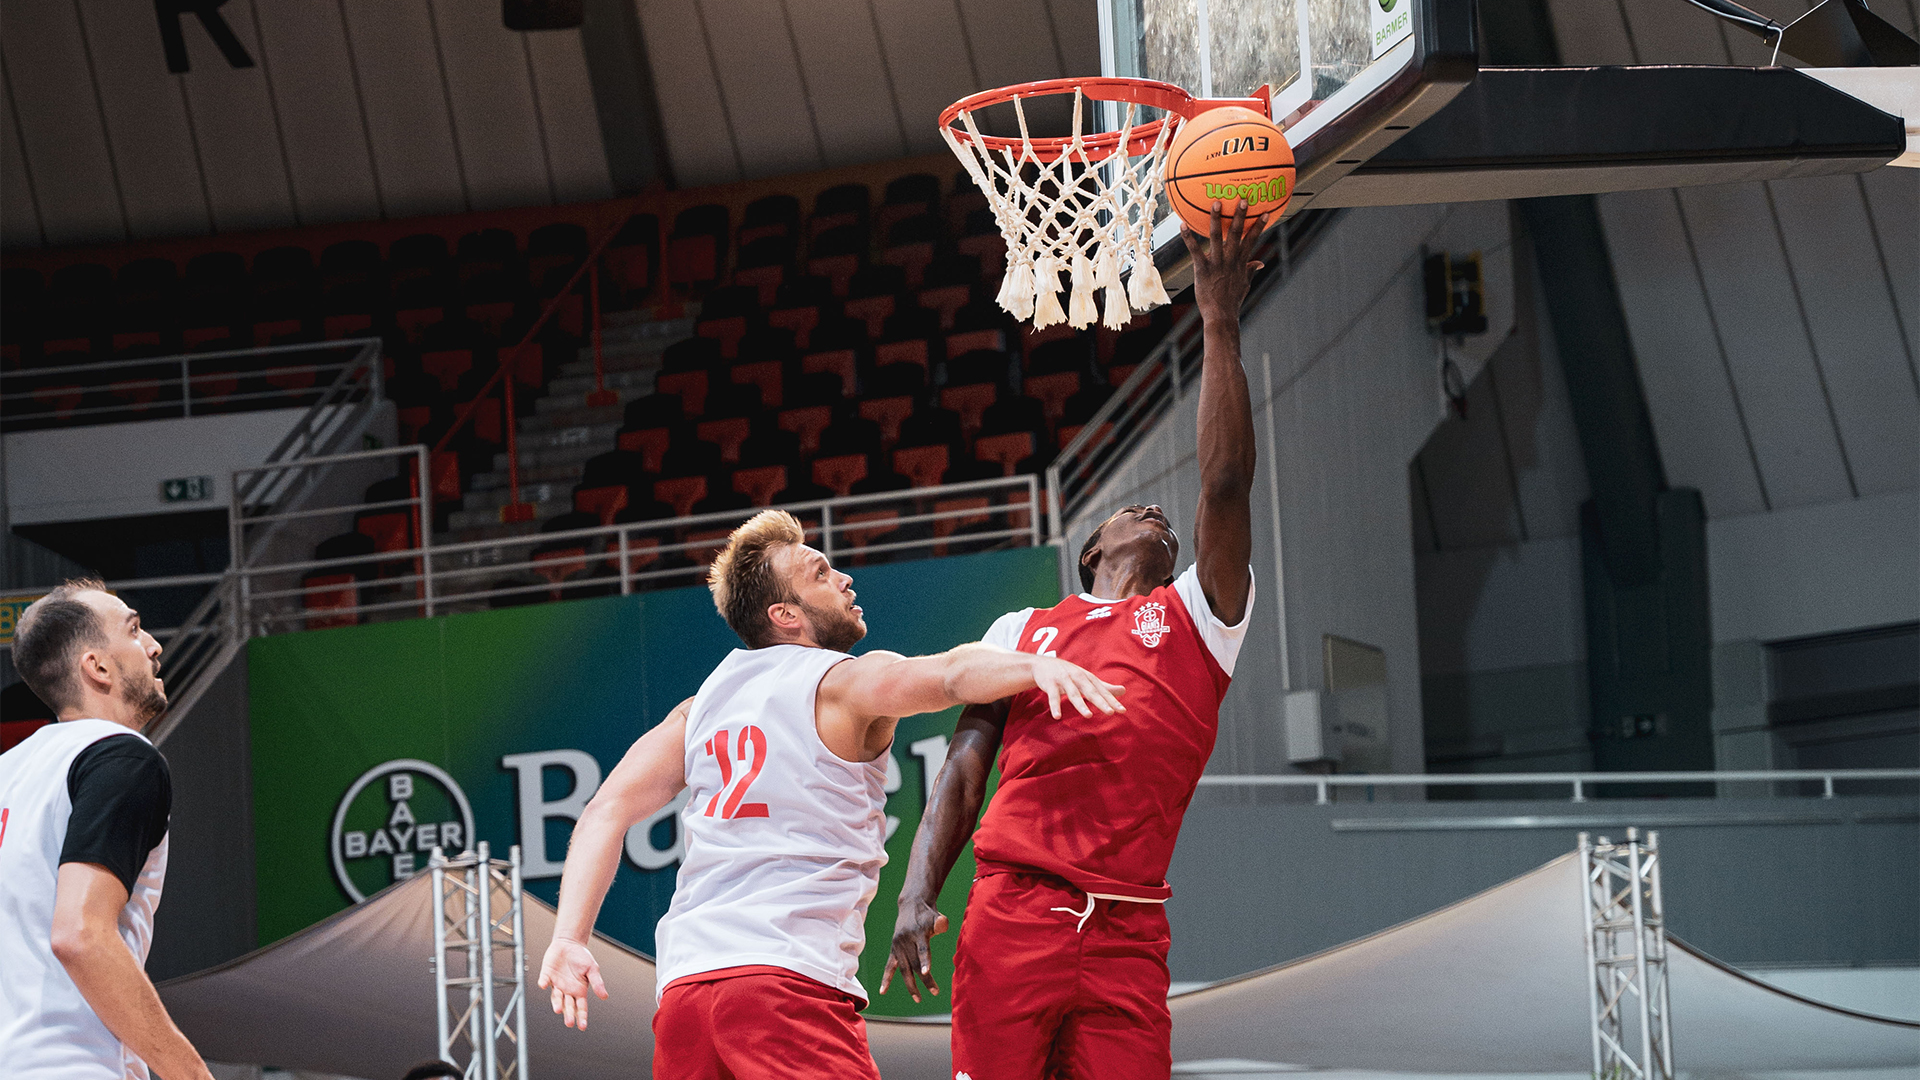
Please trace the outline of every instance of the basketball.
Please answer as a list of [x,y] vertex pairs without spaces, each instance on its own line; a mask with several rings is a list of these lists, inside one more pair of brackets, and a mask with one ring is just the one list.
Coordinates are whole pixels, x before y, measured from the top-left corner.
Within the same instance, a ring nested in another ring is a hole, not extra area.
[[1211,206],[1219,201],[1225,216],[1231,217],[1238,199],[1247,200],[1249,223],[1261,214],[1277,215],[1287,205],[1295,180],[1295,161],[1292,149],[1280,127],[1256,111],[1235,105],[1208,110],[1185,122],[1172,141],[1166,157],[1165,179],[1172,207],[1188,227],[1205,237],[1210,231]]

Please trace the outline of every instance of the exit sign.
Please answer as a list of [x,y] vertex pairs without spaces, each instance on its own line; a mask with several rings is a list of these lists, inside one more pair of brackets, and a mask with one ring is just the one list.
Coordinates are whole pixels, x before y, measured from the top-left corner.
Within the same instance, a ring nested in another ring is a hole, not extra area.
[[162,481],[160,487],[163,502],[170,503],[210,500],[213,496],[213,479],[210,475],[169,479]]

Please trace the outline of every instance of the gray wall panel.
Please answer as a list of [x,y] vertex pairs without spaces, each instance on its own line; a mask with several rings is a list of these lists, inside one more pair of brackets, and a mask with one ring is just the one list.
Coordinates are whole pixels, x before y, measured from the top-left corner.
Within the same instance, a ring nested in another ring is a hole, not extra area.
[[567,30],[521,34],[532,61],[533,82],[554,191],[560,203],[607,199],[613,194],[611,177],[579,30]]
[[157,21],[150,17],[128,18],[126,5],[105,0],[79,0],[77,5],[94,59],[102,110],[114,148],[131,234],[137,238],[169,236],[208,230],[211,220],[180,80],[166,69]]
[[39,211],[33,196],[33,185],[20,144],[11,88],[0,84],[0,138],[0,246],[26,248],[43,246],[44,239],[39,220]]
[[743,177],[725,102],[713,71],[709,43],[702,28],[695,0],[637,0],[665,133],[677,181],[682,187],[735,181]]
[[1547,0],[1561,63],[1571,65],[1625,64],[1633,62],[1632,41],[1618,6],[1611,3],[1597,3],[1592,0]]
[[4,10],[5,33],[0,35],[0,46],[21,132],[25,159],[37,178],[35,188],[47,243],[54,245],[113,242],[127,238],[126,223],[96,93],[90,77],[90,62],[74,8],[69,3],[21,3],[16,0]]
[[300,219],[306,223],[375,219],[381,216],[382,208],[373,170],[371,153],[339,6],[313,0],[252,0],[262,49],[257,57],[273,83],[276,112],[284,134],[289,170]]
[[715,52],[716,67],[746,177],[753,178],[826,166],[827,162],[811,121],[813,104],[809,99],[781,0],[700,0]]
[[379,186],[387,215],[394,217],[468,209],[453,139],[450,117],[424,0],[340,0],[358,74]]
[[967,40],[954,0],[871,0],[912,153],[928,153],[944,148],[936,127],[937,117],[946,106],[968,94],[998,84],[984,81],[975,63],[976,46]]
[[1061,51],[1047,6],[1027,0],[958,0],[963,26],[972,50],[982,89],[1063,76],[1070,73],[1063,69]]
[[1707,294],[1726,348],[1735,390],[1741,401],[1755,453],[1773,508],[1830,501],[1855,495],[1830,414],[1827,394],[1813,356],[1763,188],[1756,184],[1680,190],[1679,199],[1698,243],[1697,253]]
[[[804,70],[824,157],[831,167],[908,154],[908,139],[888,75],[868,0],[815,0],[787,3],[800,64]],[[790,123],[803,123],[797,102],[785,109]]]
[[448,0],[429,0],[429,9],[441,43],[445,72],[468,198],[474,210],[551,203],[553,195],[534,102],[528,60],[519,35],[503,28],[498,7]]
[[1888,291],[1874,286],[1883,274],[1858,182],[1851,175],[1774,182],[1768,185],[1789,259],[1859,494],[1863,496],[1909,490],[1920,484],[1920,384]]
[[1886,288],[1896,306],[1909,355],[1920,352],[1920,170],[1903,168],[1883,168],[1858,177],[1875,228],[1879,253],[1886,270]]
[[256,67],[234,70],[195,20],[184,20],[184,37],[193,69],[181,79],[209,198],[215,231],[223,232],[281,227],[298,224],[282,139],[271,99],[266,70],[257,65],[261,47],[249,7],[229,3],[220,13],[256,61]]
[[1722,344],[1708,308],[1673,191],[1646,191],[1600,196],[1598,203],[1646,397],[1669,485],[1700,489],[1710,516],[1760,512],[1768,508],[1737,402],[1731,392]]

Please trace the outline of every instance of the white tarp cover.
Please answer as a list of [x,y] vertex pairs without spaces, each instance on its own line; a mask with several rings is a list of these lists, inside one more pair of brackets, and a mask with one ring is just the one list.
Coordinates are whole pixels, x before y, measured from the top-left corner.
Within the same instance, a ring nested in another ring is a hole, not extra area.
[[[1423,1072],[1585,1072],[1591,1065],[1578,861],[1571,854],[1495,888],[1405,924],[1305,959],[1177,996],[1172,1001],[1175,1061],[1236,1059],[1308,1066]],[[209,1059],[282,1066],[381,1080],[434,1053],[431,883],[423,874],[285,940],[213,969],[164,983],[160,994],[182,1028]],[[1920,1066],[1920,1024],[1883,1020],[1813,1003],[1771,988],[1676,943],[1669,962],[1676,1066],[1689,1072]],[[632,1079],[650,1058],[654,966],[646,957],[603,938],[594,947],[612,998],[594,1004],[588,1032],[566,1030],[535,989],[528,1010],[531,1077]],[[872,1019],[868,1036],[881,1071],[890,1080],[947,1080],[947,1024]],[[531,896],[525,904],[530,986],[555,923],[552,909]]]

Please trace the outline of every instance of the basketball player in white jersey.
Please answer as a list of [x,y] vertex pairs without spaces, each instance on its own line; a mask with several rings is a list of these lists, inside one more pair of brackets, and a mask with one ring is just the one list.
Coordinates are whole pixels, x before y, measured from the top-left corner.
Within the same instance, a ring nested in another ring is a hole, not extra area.
[[631,827],[687,790],[679,821],[686,849],[670,910],[658,923],[654,1077],[659,1080],[877,1077],[858,1012],[868,997],[856,977],[866,912],[884,862],[885,762],[898,718],[1039,689],[1058,717],[1063,698],[1084,715],[1120,712],[1120,690],[1063,661],[974,643],[927,658],[876,651],[855,658],[846,653],[867,631],[850,579],[805,543],[801,524],[785,511],[768,510],[736,529],[709,572],[716,607],[743,642],[667,719],[639,739],[588,804],[575,826],[563,874],[556,931],[538,979],[569,1026],[586,1027],[589,995],[608,996],[586,942]]
[[25,683],[60,717],[0,756],[0,1074],[11,1080],[147,1080],[149,1064],[167,1080],[212,1080],[204,1062],[169,1017],[143,969],[165,874],[171,791],[166,762],[140,732],[167,704],[158,670],[159,643],[141,628],[138,615],[93,579],[61,585],[25,610],[16,628],[12,658]]

